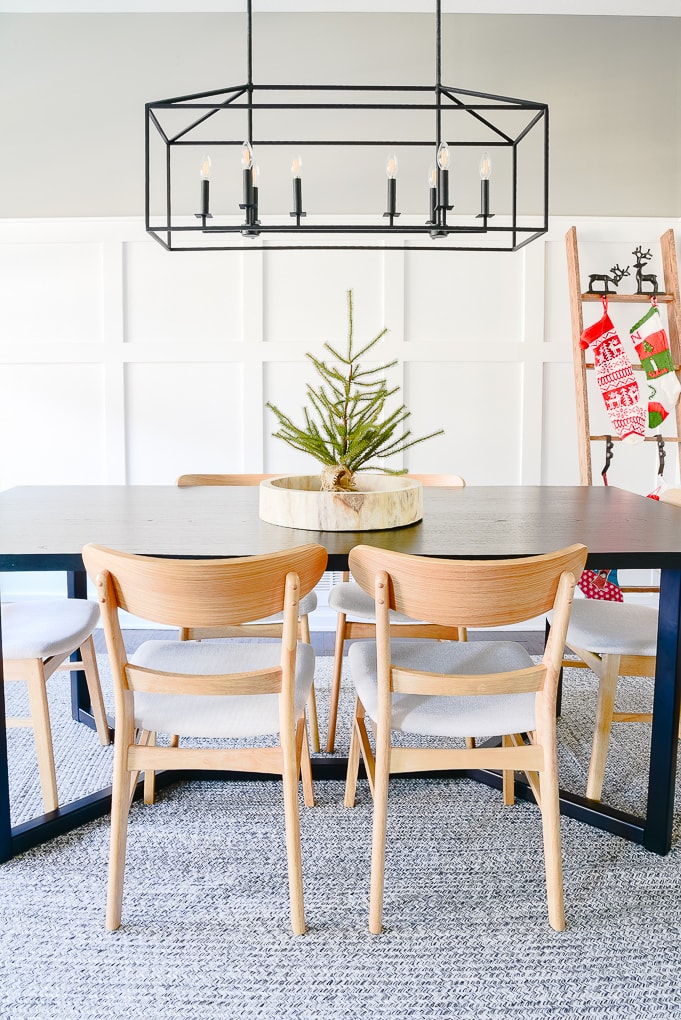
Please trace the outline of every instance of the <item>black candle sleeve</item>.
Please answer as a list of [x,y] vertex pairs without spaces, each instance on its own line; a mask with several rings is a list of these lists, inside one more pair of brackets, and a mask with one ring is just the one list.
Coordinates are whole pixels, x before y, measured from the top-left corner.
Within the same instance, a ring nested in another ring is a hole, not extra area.
[[449,205],[449,170],[440,168],[439,171],[439,206],[446,209]]
[[253,199],[253,192],[252,171],[250,167],[243,169],[243,202],[244,206],[248,206],[252,205]]
[[481,179],[481,215],[485,217],[489,217],[489,179]]
[[388,178],[387,185],[388,185],[387,196],[387,210],[389,215],[394,216],[396,212],[396,178]]
[[301,215],[303,210],[302,207],[302,179],[297,176],[293,178],[293,191],[294,213],[297,215]]

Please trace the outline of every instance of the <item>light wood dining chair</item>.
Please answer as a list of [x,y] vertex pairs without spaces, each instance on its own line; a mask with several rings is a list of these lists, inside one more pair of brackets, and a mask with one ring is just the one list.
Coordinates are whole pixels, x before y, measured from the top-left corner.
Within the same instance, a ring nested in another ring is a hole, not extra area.
[[652,713],[615,711],[615,703],[619,677],[655,677],[658,615],[657,609],[625,602],[619,603],[579,598],[574,601],[566,645],[578,658],[564,660],[563,666],[591,669],[598,679],[598,688],[591,753],[587,778],[586,797],[597,801],[601,799],[612,727],[613,723],[636,722],[651,722]]
[[[138,556],[88,544],[83,550],[84,565],[96,585],[114,681],[115,709],[114,767],[106,928],[113,930],[120,926],[131,791],[141,770],[208,769],[282,775],[292,930],[299,935],[305,931],[298,795],[298,781],[306,743],[305,708],[314,673],[314,649],[297,639],[299,600],[316,585],[327,564],[325,548],[311,544],[281,552],[244,558],[192,560]],[[281,643],[147,641],[128,657],[119,623],[119,609],[156,624],[212,628],[284,612]],[[145,742],[150,733],[178,733],[200,741],[198,746],[162,746]],[[275,746],[251,746],[256,737],[279,736]],[[225,737],[241,741],[239,746],[224,746]]]
[[[654,678],[656,667],[658,612],[656,608],[628,602],[612,602],[577,598],[574,603],[565,646],[579,658],[565,658],[564,666],[591,669],[599,679],[592,745],[585,796],[597,802],[601,799],[613,723],[648,723],[652,721],[652,713],[615,710],[619,678],[624,677]],[[671,488],[661,494],[660,501],[681,506],[681,489]]]
[[[98,737],[102,745],[110,744],[110,735],[101,688],[92,634],[99,619],[99,609],[95,603],[82,599],[64,599],[33,602],[6,603],[2,605],[2,632],[3,670],[5,682],[20,681],[26,683],[30,715],[26,717],[7,717],[7,727],[27,727],[33,730],[44,812],[57,810],[59,803],[47,690],[47,682],[56,671],[84,671]],[[66,661],[76,650],[81,655],[78,661]]]
[[[349,558],[351,572],[364,591],[374,596],[376,612],[376,640],[355,642],[347,653],[357,695],[346,782],[345,805],[354,806],[360,756],[364,764],[374,801],[369,926],[373,934],[382,930],[385,852],[389,777],[394,774],[449,769],[497,769],[503,772],[504,803],[513,803],[514,770],[525,771],[542,815],[549,922],[556,931],[565,927],[561,856],[555,712],[558,681],[574,588],[588,553],[580,544],[548,554],[508,560],[447,560],[413,556],[367,546],[354,547]],[[441,642],[394,637],[402,631],[391,624],[390,611],[451,626],[505,627],[543,614],[553,609],[553,623],[541,663],[536,664],[520,644],[504,641]],[[502,746],[424,747],[392,746],[392,732],[439,738],[496,735],[502,737]],[[367,717],[375,734],[372,750]]]
[[[331,588],[328,598],[328,604],[337,614],[337,619],[326,749],[328,753],[334,753],[345,641],[375,636],[375,615],[373,598],[362,590],[360,586],[351,579],[349,572],[344,572],[342,580]],[[394,613],[391,622],[402,627],[401,635],[405,637],[428,637],[440,640],[466,640],[465,630],[459,626],[443,627],[421,621],[409,620]],[[458,489],[465,487],[465,479],[453,474],[410,474],[406,477],[420,481],[424,486],[443,487]]]
[[[228,637],[249,637],[272,638],[282,637],[282,615],[278,614],[268,620],[243,622],[219,633],[200,632],[195,628],[180,628],[180,640],[199,640],[203,638]],[[217,486],[258,486],[262,480],[277,477],[277,474],[206,474],[196,473],[180,475],[175,483],[180,487]],[[302,641],[311,644],[309,616],[317,607],[318,602],[316,593],[312,590],[300,602],[299,636]],[[320,740],[315,689],[313,683],[308,708],[311,744],[313,752],[320,752]]]

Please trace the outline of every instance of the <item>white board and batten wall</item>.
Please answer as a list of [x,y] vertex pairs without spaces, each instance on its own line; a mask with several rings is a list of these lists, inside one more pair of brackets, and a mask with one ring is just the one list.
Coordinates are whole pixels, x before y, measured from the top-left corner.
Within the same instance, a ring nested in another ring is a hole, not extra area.
[[[316,464],[272,437],[274,418],[264,405],[270,400],[297,419],[305,399],[305,384],[317,380],[305,352],[321,355],[324,340],[343,347],[347,330],[346,291],[353,290],[356,343],[365,343],[385,326],[389,329],[377,350],[382,361],[398,360],[389,380],[400,386],[416,435],[443,427],[446,434],[408,452],[403,465],[416,472],[455,472],[472,485],[575,484],[579,480],[565,236],[573,222],[578,230],[583,290],[591,273],[633,263],[632,249],[640,244],[654,253],[649,271],[661,273],[658,237],[678,221],[657,219],[555,217],[546,236],[517,253],[343,252],[167,253],[147,235],[139,218],[0,220],[0,426],[3,435],[0,488],[34,484],[172,484],[180,473],[194,471],[313,473]],[[653,443],[631,448],[617,443],[609,481],[646,495],[656,484],[657,450]],[[31,591],[46,579],[3,575],[3,599]],[[639,308],[612,304],[610,311],[625,345]],[[600,394],[591,385],[592,432],[610,432]],[[670,446],[664,479],[678,484],[678,456]],[[599,317],[600,305],[584,305],[585,325]],[[619,286],[622,292],[634,291],[633,275]],[[603,449],[592,450],[596,477]]]

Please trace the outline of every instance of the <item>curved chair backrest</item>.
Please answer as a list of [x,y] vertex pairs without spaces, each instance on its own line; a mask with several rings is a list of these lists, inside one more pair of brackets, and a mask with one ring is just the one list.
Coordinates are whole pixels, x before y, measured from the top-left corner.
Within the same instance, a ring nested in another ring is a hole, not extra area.
[[548,554],[504,560],[450,560],[421,557],[368,546],[357,546],[350,553],[349,561],[353,577],[367,593],[374,595],[377,576],[384,572],[389,576],[387,606],[407,616],[449,626],[482,627],[499,627],[537,617],[553,609],[561,573],[570,573],[579,578],[586,559],[586,546],[577,544]]
[[176,483],[178,487],[219,486],[255,486],[265,479],[280,477],[276,474],[198,474],[185,474],[178,477]]
[[[176,482],[177,486],[182,487],[213,486],[254,486],[267,479],[279,477],[279,474],[186,474],[179,476]],[[457,475],[451,474],[417,474],[409,473],[408,477],[419,481],[425,486],[453,487],[458,488],[466,486],[464,479]]]
[[136,616],[159,623],[181,627],[217,627],[270,616],[282,612],[287,575],[294,573],[299,577],[299,598],[313,589],[324,572],[327,560],[326,550],[320,545],[310,544],[287,550],[251,557],[205,560],[158,558],[125,553],[90,544],[83,548],[83,559],[87,572],[93,580],[102,572],[110,573],[118,606]]
[[430,487],[445,487],[460,488],[465,487],[465,480],[460,476],[453,474],[417,474],[409,472],[407,476],[408,477],[421,482],[423,486]]

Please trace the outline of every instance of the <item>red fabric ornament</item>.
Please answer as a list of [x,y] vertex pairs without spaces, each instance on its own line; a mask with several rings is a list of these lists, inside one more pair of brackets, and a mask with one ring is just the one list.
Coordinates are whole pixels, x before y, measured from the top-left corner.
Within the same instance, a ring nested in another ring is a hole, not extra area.
[[587,598],[615,602],[623,602],[623,594],[618,584],[608,579],[611,575],[617,576],[615,571],[602,570],[598,571],[590,570],[583,570],[577,585]]

